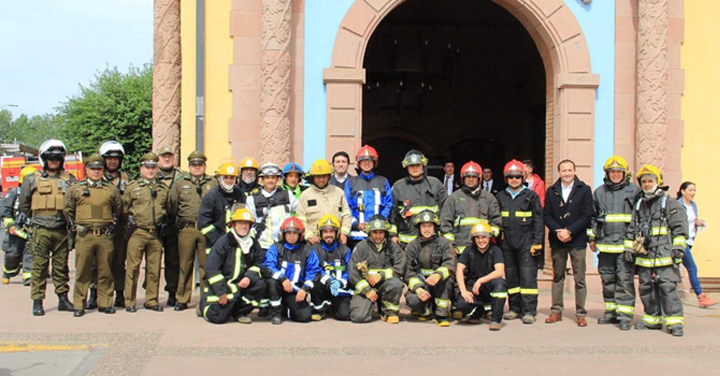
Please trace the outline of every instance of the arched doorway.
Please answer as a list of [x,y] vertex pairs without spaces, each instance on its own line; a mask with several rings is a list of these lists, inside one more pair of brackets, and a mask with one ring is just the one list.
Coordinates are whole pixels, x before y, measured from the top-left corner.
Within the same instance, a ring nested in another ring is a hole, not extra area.
[[[545,150],[545,72],[542,59],[528,31],[511,13],[489,0],[413,0],[401,4],[382,20],[368,42],[364,60],[366,79],[362,96],[362,142],[374,145],[386,162],[380,171],[393,181],[403,176],[403,171],[396,167],[408,149],[403,147],[413,139],[426,140],[425,148],[415,145],[431,159],[430,171],[439,172],[444,161],[449,160],[460,166],[471,159],[494,171],[497,178],[505,162],[512,158],[533,159],[538,166],[544,166]],[[380,136],[389,132],[393,134],[391,142]]]
[[[545,164],[546,180],[554,180],[554,163],[565,158],[573,159],[576,163],[579,175],[592,176],[594,149],[594,124],[595,90],[599,84],[599,77],[591,73],[589,53],[584,35],[572,12],[562,0],[491,0],[515,17],[525,28],[534,42],[543,62],[545,73]],[[407,0],[355,0],[343,20],[337,34],[330,67],[324,70],[323,75],[327,91],[327,106],[326,151],[329,156],[339,150],[355,151],[361,146],[363,132],[363,87],[366,83],[366,72],[363,67],[367,48],[372,36],[383,20]],[[441,13],[444,6],[451,1],[433,1],[437,13]],[[542,166],[538,165],[536,170],[542,171]],[[593,184],[592,179],[587,179],[587,183]],[[479,3],[488,0],[474,0]]]

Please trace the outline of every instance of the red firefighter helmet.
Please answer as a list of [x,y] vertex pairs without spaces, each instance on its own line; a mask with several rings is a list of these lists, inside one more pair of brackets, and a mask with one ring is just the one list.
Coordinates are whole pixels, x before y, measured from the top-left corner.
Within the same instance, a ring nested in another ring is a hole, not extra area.
[[358,151],[356,155],[356,161],[359,162],[363,160],[371,160],[374,162],[374,166],[377,167],[379,158],[378,153],[374,147],[366,145],[361,147]]
[[461,177],[472,176],[474,176],[479,177],[482,171],[482,167],[477,163],[473,161],[469,161],[463,165],[460,172],[461,172]]
[[285,234],[283,233],[290,231],[294,231],[299,233],[301,238],[304,232],[304,227],[302,223],[299,218],[292,216],[284,221],[281,226],[281,233]]
[[523,163],[517,160],[513,159],[506,164],[503,171],[504,171],[504,176],[515,175],[524,175],[525,167]]

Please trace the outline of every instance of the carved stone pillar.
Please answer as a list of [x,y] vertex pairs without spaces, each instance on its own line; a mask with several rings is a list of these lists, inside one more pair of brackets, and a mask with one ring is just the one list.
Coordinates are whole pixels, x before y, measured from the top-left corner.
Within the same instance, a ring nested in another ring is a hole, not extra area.
[[665,167],[666,149],[667,106],[668,100],[667,86],[668,78],[668,38],[669,16],[668,0],[640,0],[638,10],[639,17],[637,31],[637,65],[636,137],[636,151],[635,160],[637,168],[646,163],[654,164],[663,171]]
[[153,77],[153,133],[153,151],[162,146],[170,145],[175,152],[176,164],[179,160],[180,130],[180,118],[181,114],[180,93],[181,74],[180,7],[180,0],[154,0],[154,54]]
[[291,89],[291,53],[290,55],[292,0],[263,0],[263,10],[261,28],[262,58],[261,67],[261,113],[262,119],[260,132],[260,163],[273,162],[281,165],[289,162],[290,152],[290,123],[289,116]]

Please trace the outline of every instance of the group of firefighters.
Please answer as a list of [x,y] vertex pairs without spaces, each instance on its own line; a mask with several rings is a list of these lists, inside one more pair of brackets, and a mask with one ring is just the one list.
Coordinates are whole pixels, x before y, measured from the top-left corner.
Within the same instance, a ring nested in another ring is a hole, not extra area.
[[[32,315],[42,316],[49,264],[60,311],[71,311],[79,318],[89,309],[113,315],[118,307],[136,313],[136,296],[143,256],[145,260],[145,310],[164,311],[158,299],[163,254],[168,306],[179,312],[188,308],[194,287],[196,262],[199,268],[200,300],[195,313],[213,323],[233,321],[249,324],[252,310],[280,325],[285,317],[298,322],[320,321],[328,315],[357,323],[370,322],[375,312],[387,323],[398,323],[402,294],[414,317],[447,328],[452,318],[473,324],[487,318],[491,332],[500,330],[502,319],[535,323],[538,303],[537,258],[542,257],[546,226],[558,233],[554,239],[564,242],[579,239],[598,253],[606,312],[598,324],[618,323],[621,330],[629,330],[635,307],[634,275],[639,275],[639,291],[646,312],[636,329],[660,329],[663,324],[675,336],[683,335],[683,308],[677,292],[680,275],[677,266],[683,255],[688,235],[687,216],[677,201],[666,194],[660,170],[647,164],[638,171],[636,186],[624,159],[615,155],[606,162],[604,184],[594,192],[591,214],[570,218],[575,208],[587,204],[563,190],[543,199],[526,184],[525,164],[511,159],[502,170],[507,187],[494,195],[480,186],[483,168],[470,160],[460,168],[461,187],[448,196],[445,184],[427,174],[427,159],[420,151],[410,150],[401,162],[408,175],[393,184],[376,172],[379,158],[375,149],[365,145],[356,153],[357,176],[336,176],[329,161],[317,159],[306,173],[297,163],[260,165],[252,158],[222,163],[212,176],[206,173],[206,156],[197,150],[188,155],[189,172],[175,169],[175,156],[170,146],[141,156],[139,178],[132,181],[122,167],[125,151],[120,143],[110,140],[85,161],[86,177],[80,182],[62,168],[67,149],[61,141],[51,138],[40,146],[41,172],[25,167],[20,176],[21,186],[7,193],[1,215],[9,240],[3,270],[3,284],[22,271],[23,284],[31,286]],[[68,252],[74,248],[76,273],[72,301],[68,300],[69,284]],[[554,220],[549,206],[554,199],[565,214]],[[337,155],[347,167],[347,153]]]

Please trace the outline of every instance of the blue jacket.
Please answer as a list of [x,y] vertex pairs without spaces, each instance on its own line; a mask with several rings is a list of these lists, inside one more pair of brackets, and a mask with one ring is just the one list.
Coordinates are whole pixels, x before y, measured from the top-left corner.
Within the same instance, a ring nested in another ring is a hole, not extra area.
[[314,250],[303,242],[301,242],[291,245],[284,242],[279,242],[274,244],[270,247],[265,255],[263,266],[273,279],[283,282],[287,279],[291,281],[293,285],[293,290],[296,292],[302,289],[307,292],[314,287],[314,280],[321,271],[318,257]]
[[372,216],[379,214],[386,218],[389,218],[392,206],[392,190],[388,180],[385,177],[377,175],[372,171],[368,174],[361,172],[356,178],[347,180],[345,187],[345,194],[353,218],[352,229],[349,235],[351,239],[360,240],[367,238],[367,233],[359,230],[358,225],[364,222],[368,222]]
[[342,288],[348,288],[348,266],[350,259],[351,251],[347,246],[340,244],[336,241],[334,244],[329,246],[322,241],[312,246],[318,257],[321,271],[316,278],[317,281],[327,286],[334,279],[338,280],[342,284]]

